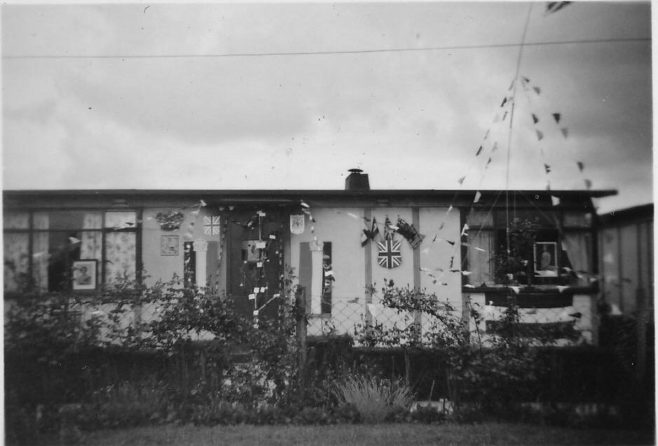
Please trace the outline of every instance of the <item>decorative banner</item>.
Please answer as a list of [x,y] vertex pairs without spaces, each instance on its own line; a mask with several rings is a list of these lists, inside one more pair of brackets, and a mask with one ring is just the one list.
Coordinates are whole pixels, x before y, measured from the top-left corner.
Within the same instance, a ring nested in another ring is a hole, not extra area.
[[290,231],[292,234],[299,235],[304,233],[305,229],[305,214],[291,214],[290,217]]
[[425,236],[418,233],[414,226],[409,224],[402,218],[398,217],[398,228],[397,232],[399,233],[409,242],[413,249],[416,249],[421,243]]
[[555,122],[559,124],[561,118],[561,114],[559,113],[553,113],[552,115],[555,121]]
[[204,234],[213,236],[220,234],[220,216],[203,216],[204,228]]
[[544,166],[546,174],[549,174],[551,172],[551,168],[549,164],[544,163]]
[[402,258],[401,259],[400,242],[392,238],[388,238],[382,242],[376,242],[379,250],[378,255],[378,264],[383,267],[390,269],[397,267],[401,264]]
[[540,121],[539,120],[538,117],[534,114],[532,114],[533,123],[536,124]]

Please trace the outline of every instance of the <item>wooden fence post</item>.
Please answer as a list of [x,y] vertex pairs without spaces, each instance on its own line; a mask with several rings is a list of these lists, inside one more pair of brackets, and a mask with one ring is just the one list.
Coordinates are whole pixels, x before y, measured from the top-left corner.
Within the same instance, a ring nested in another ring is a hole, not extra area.
[[307,340],[306,301],[306,295],[305,288],[300,286],[296,289],[295,298],[296,335],[298,346],[298,360],[297,369],[298,391],[298,402],[302,405],[305,396],[306,378],[307,350]]

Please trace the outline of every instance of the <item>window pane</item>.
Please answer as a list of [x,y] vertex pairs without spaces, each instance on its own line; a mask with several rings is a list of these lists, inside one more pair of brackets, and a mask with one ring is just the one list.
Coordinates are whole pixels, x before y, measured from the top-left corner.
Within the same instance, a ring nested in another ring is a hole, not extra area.
[[493,226],[493,212],[477,211],[472,208],[467,217],[467,222],[469,226],[477,228],[483,226]]
[[131,232],[119,232],[115,233],[106,233],[106,282],[109,283],[125,278],[128,280],[134,280],[136,271],[136,234]]
[[29,214],[26,212],[21,212],[5,211],[3,217],[3,223],[4,229],[28,229],[29,223]]
[[[547,210],[510,209],[509,216],[510,226],[512,226],[514,221],[521,221],[519,222],[528,221],[546,227],[556,228],[559,221],[557,215],[554,211]],[[507,223],[506,222],[507,215],[503,210],[496,213],[496,226],[501,227],[505,227]]]
[[28,234],[17,234],[5,233],[3,246],[4,250],[4,291],[17,291],[27,284],[26,282],[29,262],[28,243]]
[[581,227],[585,228],[591,226],[591,213],[573,212],[565,212],[564,217],[564,227]]
[[109,229],[119,230],[124,229],[132,229],[136,228],[136,213],[132,211],[128,212],[107,212],[105,215],[105,227]]
[[491,284],[494,282],[493,271],[493,259],[495,258],[493,233],[488,231],[473,231],[469,233],[468,242],[470,246],[468,248],[468,267],[471,274],[469,277],[469,283],[476,286],[479,286],[486,283]]
[[49,241],[50,237],[48,232],[36,232],[32,234],[33,246],[33,277],[35,285],[40,291],[47,291],[49,288],[48,266],[50,257],[49,250]]

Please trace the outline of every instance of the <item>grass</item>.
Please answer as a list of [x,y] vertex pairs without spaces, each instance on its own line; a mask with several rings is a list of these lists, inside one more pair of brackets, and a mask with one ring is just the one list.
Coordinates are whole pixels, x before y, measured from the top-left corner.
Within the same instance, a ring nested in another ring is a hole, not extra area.
[[400,409],[408,409],[414,399],[411,389],[400,381],[394,381],[363,376],[348,377],[344,382],[337,384],[334,393],[340,403],[352,404],[359,412],[364,422],[369,423],[383,422],[389,414]]
[[309,445],[320,446],[341,445],[387,446],[392,445],[434,445],[438,446],[459,445],[629,445],[643,445],[654,444],[653,434],[631,430],[576,429],[505,423],[484,423],[455,425],[395,424],[361,425],[303,426],[252,426],[248,425],[205,427],[171,425],[111,431],[101,431],[88,434],[81,444],[99,446],[116,446],[187,445],[191,446],[242,445],[265,445],[270,446]]

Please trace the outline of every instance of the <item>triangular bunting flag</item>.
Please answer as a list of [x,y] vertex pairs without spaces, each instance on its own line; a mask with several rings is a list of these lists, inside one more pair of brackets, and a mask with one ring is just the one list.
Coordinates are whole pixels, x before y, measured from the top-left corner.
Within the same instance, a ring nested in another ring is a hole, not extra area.
[[547,14],[551,14],[556,12],[565,7],[571,3],[571,1],[563,1],[561,2],[547,2],[546,6],[546,10],[545,13]]
[[580,161],[577,161],[578,169],[579,167],[580,172],[583,172],[584,168],[584,163]]
[[559,124],[561,118],[561,114],[559,113],[553,113],[552,115],[555,120],[555,122]]
[[561,293],[565,290],[569,288],[568,286],[557,286],[558,291]]
[[479,191],[477,191],[475,195],[473,203],[478,203],[481,197],[481,192]]
[[563,134],[564,138],[567,138],[568,136],[568,129],[565,127],[560,129],[562,134]]
[[476,153],[476,157],[479,156],[483,149],[483,146],[479,146],[479,147]]
[[535,124],[539,122],[539,121],[538,117],[534,114],[532,114],[533,123]]
[[526,77],[522,77],[522,82],[525,83],[529,83],[530,81],[530,79]]
[[546,174],[549,174],[551,172],[551,168],[550,165],[546,164],[544,164],[544,166]]
[[520,287],[516,286],[510,286],[510,290],[511,289],[516,293],[514,294],[519,294],[520,290]]
[[502,118],[503,122],[506,118],[508,113],[506,110]]
[[553,207],[554,206],[558,206],[560,203],[560,198],[555,196],[552,196],[551,194],[551,199]]
[[533,90],[537,93],[535,94],[540,95],[541,92],[540,87],[535,86],[534,88],[533,86]]
[[587,189],[591,189],[592,185],[592,183],[589,179],[585,179],[584,181]]
[[467,230],[468,232],[469,228],[468,224],[465,223],[461,232],[461,236],[466,236],[468,235]]
[[462,185],[466,177],[467,176],[461,176],[463,177],[459,178],[458,182],[461,186]]
[[505,97],[502,101],[502,102],[500,106],[501,108],[504,107],[504,106],[507,102],[507,97]]
[[514,85],[515,80],[511,80],[513,81],[511,82],[509,87],[508,88],[508,92],[510,89],[511,91]]
[[490,156],[489,159],[487,161],[485,168],[489,166],[489,165],[492,161],[492,159]]
[[497,142],[494,142],[493,146],[491,150],[493,152],[495,152],[498,148]]
[[485,141],[488,137],[489,135],[489,132],[491,131],[487,130],[484,136]]
[[536,133],[539,141],[541,141],[542,140],[544,135],[543,134],[540,130],[536,130]]

